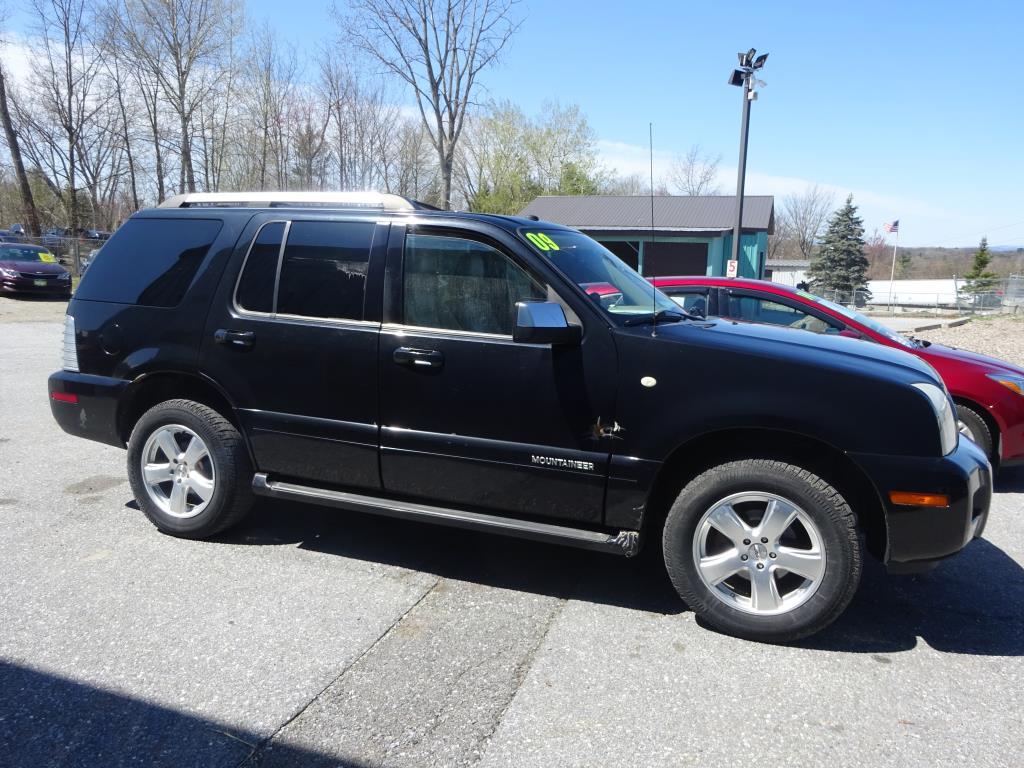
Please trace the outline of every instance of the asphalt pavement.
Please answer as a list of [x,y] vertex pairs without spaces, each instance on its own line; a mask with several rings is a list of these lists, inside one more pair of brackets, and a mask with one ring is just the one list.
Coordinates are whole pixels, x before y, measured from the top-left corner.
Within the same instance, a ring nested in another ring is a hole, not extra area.
[[125,476],[125,452],[62,434],[50,417],[44,380],[58,364],[62,327],[56,322],[0,323],[0,752],[1,766],[544,766],[658,766],[764,764],[779,766],[1004,766],[1016,764],[1024,728],[1024,471],[1001,476],[986,537],[926,576],[893,578],[871,564],[852,606],[831,629],[794,647],[774,647],[727,638],[699,625],[652,563],[324,509],[262,501],[241,527],[207,543],[160,535],[135,507]]

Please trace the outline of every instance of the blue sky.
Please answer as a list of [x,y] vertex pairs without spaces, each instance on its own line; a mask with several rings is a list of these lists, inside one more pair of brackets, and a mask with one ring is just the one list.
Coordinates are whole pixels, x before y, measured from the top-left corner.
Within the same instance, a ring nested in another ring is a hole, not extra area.
[[[752,47],[771,54],[761,76],[768,84],[753,107],[748,167],[748,192],[784,196],[812,182],[835,188],[836,199],[853,191],[869,232],[887,220],[901,219],[901,244],[974,245],[986,233],[993,244],[1024,244],[1024,207],[1016,190],[1024,175],[1020,136],[1024,130],[1024,96],[1014,81],[1020,70],[1024,7],[1020,3],[985,0],[971,3],[905,1],[895,2],[610,2],[606,0],[524,0],[517,8],[524,21],[505,58],[483,80],[489,97],[516,101],[528,112],[537,114],[550,99],[581,104],[597,134],[605,162],[623,172],[646,172],[648,122],[654,122],[656,172],[694,142],[722,157],[723,191],[734,192],[741,101],[740,90],[725,83],[738,51]],[[272,0],[249,0],[251,16],[271,20],[287,36],[301,42],[330,24],[325,4],[291,4],[286,15]]]
[[[656,175],[663,173],[673,157],[695,143],[720,156],[723,192],[734,193],[741,102],[740,90],[725,83],[740,51],[752,47],[771,55],[761,77],[768,83],[753,106],[747,193],[785,196],[815,182],[834,190],[836,201],[853,191],[869,233],[894,218],[901,221],[900,243],[910,245],[975,246],[983,234],[994,244],[1024,245],[1024,207],[1016,190],[1024,175],[1020,138],[1024,130],[1024,99],[1020,85],[1024,4],[1007,0],[860,2],[688,2],[684,0],[622,3],[605,0],[523,0],[516,7],[524,23],[500,64],[484,74],[478,99],[512,100],[534,115],[550,100],[580,104],[596,133],[603,162],[623,173],[647,173],[648,122],[654,123]],[[250,22],[267,21],[300,49],[312,50],[338,33],[326,2],[247,0]]]

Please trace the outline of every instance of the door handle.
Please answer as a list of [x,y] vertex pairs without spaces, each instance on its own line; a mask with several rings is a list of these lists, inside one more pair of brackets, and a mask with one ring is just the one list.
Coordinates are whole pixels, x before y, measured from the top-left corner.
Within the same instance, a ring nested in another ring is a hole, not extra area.
[[435,369],[443,367],[444,357],[441,352],[434,350],[420,349],[404,347],[398,347],[393,354],[393,361],[401,365],[405,365],[416,368],[431,368]]
[[216,343],[238,347],[248,348],[253,346],[255,335],[253,331],[244,331],[225,329],[217,329],[214,334],[214,339]]

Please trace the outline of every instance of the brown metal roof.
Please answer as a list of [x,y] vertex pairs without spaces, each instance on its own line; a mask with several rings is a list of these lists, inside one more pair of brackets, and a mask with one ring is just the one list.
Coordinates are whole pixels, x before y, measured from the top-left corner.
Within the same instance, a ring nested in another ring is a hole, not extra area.
[[[647,196],[539,196],[523,210],[521,216],[533,215],[541,219],[586,230],[642,230],[651,228],[651,198]],[[654,229],[662,231],[716,231],[732,229],[734,223],[736,196],[654,196]],[[774,229],[774,198],[770,196],[746,196],[744,200],[743,229],[767,231],[770,235]]]

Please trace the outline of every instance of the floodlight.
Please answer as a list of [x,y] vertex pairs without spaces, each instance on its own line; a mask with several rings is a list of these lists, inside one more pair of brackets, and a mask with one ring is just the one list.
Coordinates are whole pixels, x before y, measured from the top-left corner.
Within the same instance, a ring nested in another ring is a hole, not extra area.
[[745,66],[749,67],[753,61],[756,54],[756,49],[752,48],[746,53],[744,64]]
[[733,71],[728,83],[734,86],[743,86],[744,82],[745,74],[742,70],[737,69]]
[[753,64],[753,69],[759,69],[763,67],[768,57],[768,53],[761,55],[757,57]]

